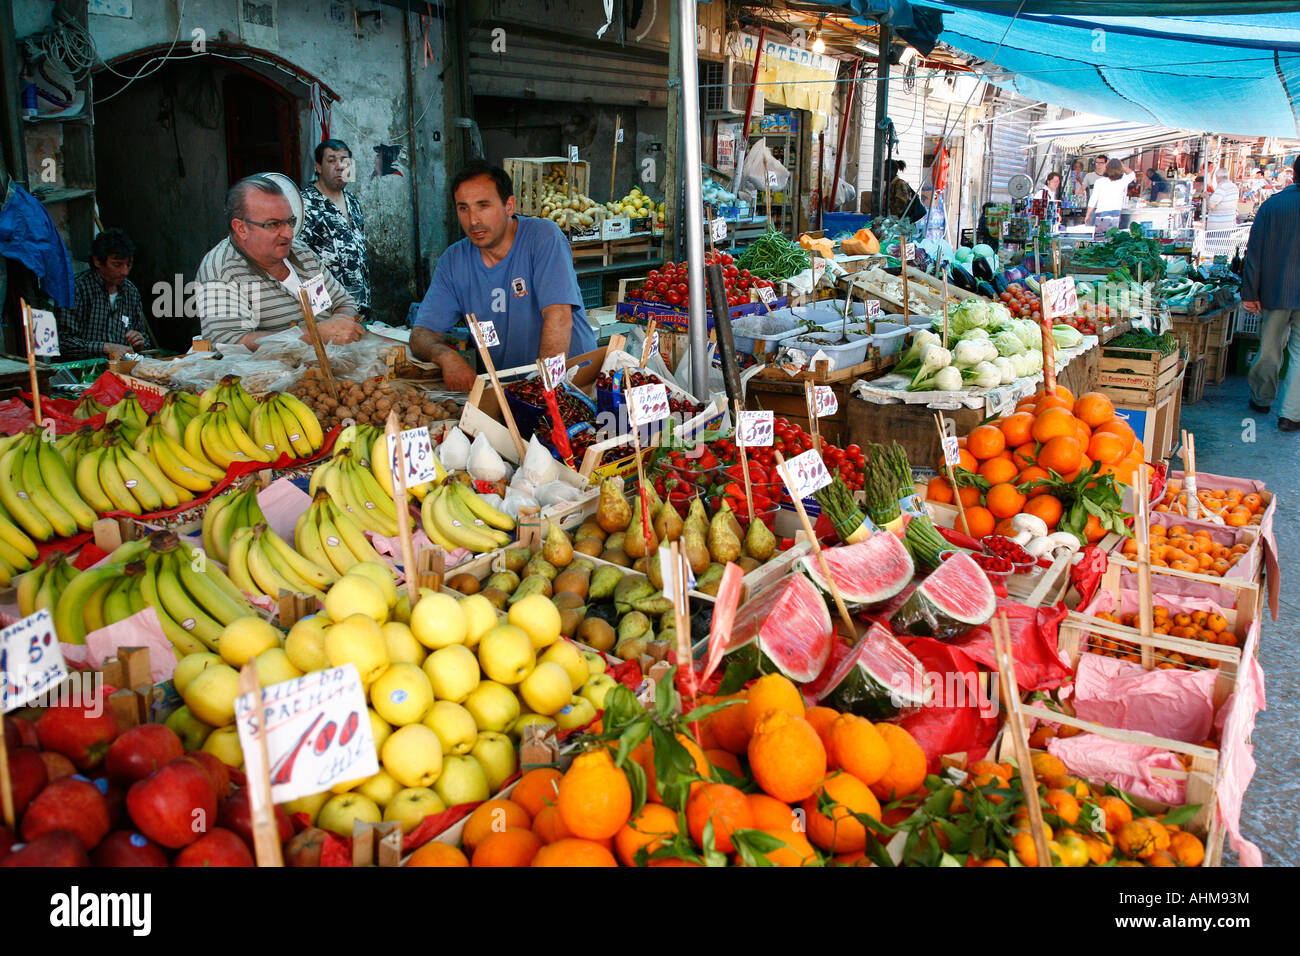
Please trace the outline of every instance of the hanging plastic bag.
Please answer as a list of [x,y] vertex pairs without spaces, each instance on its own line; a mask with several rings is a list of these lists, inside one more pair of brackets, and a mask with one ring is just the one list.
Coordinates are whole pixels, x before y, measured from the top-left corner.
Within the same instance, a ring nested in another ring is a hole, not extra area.
[[753,145],[745,158],[744,169],[744,182],[760,191],[766,190],[781,191],[790,183],[790,172],[772,153],[767,147],[765,137]]

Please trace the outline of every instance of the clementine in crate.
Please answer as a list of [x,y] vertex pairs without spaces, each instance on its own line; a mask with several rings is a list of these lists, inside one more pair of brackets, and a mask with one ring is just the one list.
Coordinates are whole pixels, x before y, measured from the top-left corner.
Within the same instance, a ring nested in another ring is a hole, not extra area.
[[992,425],[980,425],[973,429],[967,437],[967,450],[977,459],[982,461],[994,457],[1004,450],[1006,446],[1006,438],[1000,429]]
[[729,854],[734,848],[730,835],[740,829],[753,828],[753,813],[745,794],[736,788],[723,784],[708,784],[696,792],[687,803],[686,816],[689,831],[696,844],[703,848],[703,836],[706,825],[712,822],[715,849]]
[[[647,789],[647,800],[653,803],[663,803],[663,798],[658,789],[656,780],[654,748],[652,738],[648,738],[632,752],[631,756],[642,768],[645,774]],[[690,754],[694,763],[695,771],[701,778],[709,779],[709,763],[703,752],[694,741],[684,734],[678,733],[676,738]],[[692,793],[700,784],[696,782],[691,784]]]
[[528,829],[511,827],[501,831],[489,832],[473,853],[470,864],[474,867],[525,867],[530,865],[537,854],[544,847],[540,838]]
[[[959,452],[959,461],[957,467],[972,472],[977,471],[979,462],[972,453],[963,447]],[[943,462],[941,460],[938,465],[943,466]]]
[[510,795],[510,799],[529,813],[530,817],[535,818],[545,805],[554,805],[558,799],[558,785],[564,774],[554,768],[544,767],[530,770],[523,774]]
[[[1022,470],[1016,479],[1016,485],[1026,485],[1050,477],[1047,470],[1036,465],[1030,465]],[[1046,489],[1027,489],[1025,492],[1030,498],[1046,493]]]
[[830,748],[830,729],[832,725],[841,715],[837,710],[823,706],[815,706],[807,709],[804,716],[817,732],[827,750],[829,760]]
[[1048,527],[1050,531],[1054,531],[1063,515],[1063,504],[1056,496],[1040,491],[1035,493],[1031,493],[1022,510],[1025,513],[1040,518]]
[[1026,496],[1019,491],[1014,484],[1003,483],[992,486],[986,496],[987,509],[995,518],[1008,519],[1020,513],[1027,500]]
[[806,798],[826,775],[827,759],[825,748],[818,734],[807,721],[780,710],[766,713],[756,727],[748,748],[749,763],[754,779],[764,791],[783,802],[790,803]]
[[992,485],[1013,481],[1019,472],[1019,468],[1010,457],[1004,457],[1000,455],[981,463],[978,474]]
[[1125,458],[1124,443],[1122,437],[1112,432],[1100,431],[1092,435],[1087,447],[1087,453],[1092,459],[1101,461],[1106,464],[1111,465],[1117,464]]
[[734,754],[742,753],[746,750],[750,734],[745,724],[744,717],[747,699],[744,692],[717,699],[715,703],[735,701],[709,717],[707,723],[719,747]]
[[408,867],[470,867],[469,860],[459,848],[433,840],[415,850],[405,864]]
[[[1054,397],[1066,402],[1068,407],[1073,408],[1075,402],[1075,398],[1070,390],[1057,382],[1054,393]],[[1047,391],[1044,389],[1035,393],[1035,400],[1040,402],[1045,398],[1049,397]]]
[[1044,443],[1058,437],[1074,437],[1077,433],[1075,426],[1076,421],[1071,412],[1063,408],[1052,407],[1038,413],[1030,433],[1034,441]]
[[[803,801],[802,808],[806,816],[808,836],[812,843],[823,849],[838,853],[851,852],[863,849],[866,844],[866,827],[851,814],[864,814],[879,820],[881,813],[879,802],[868,786],[850,774],[839,772],[833,774],[820,784],[814,794]],[[819,797],[823,792],[837,804],[828,815],[818,811]]]
[[891,800],[911,794],[920,788],[925,780],[927,761],[923,750],[907,730],[893,724],[879,723],[875,727],[891,750],[891,764],[883,776],[870,788],[878,799]]
[[998,426],[1004,435],[1006,448],[1016,448],[1032,441],[1032,428],[1035,416],[1029,412],[1017,411],[1000,422]]
[[930,479],[927,485],[926,499],[940,503],[949,504],[955,501],[952,487],[945,479],[937,476]]
[[768,860],[778,867],[798,867],[814,865],[818,859],[816,851],[805,836],[800,832],[787,829],[778,829],[772,830],[764,829],[763,832],[781,841],[784,845],[764,853]]
[[968,508],[980,505],[982,497],[978,487],[971,485],[961,486],[959,490],[958,496],[962,506]]
[[1073,408],[1073,414],[1091,428],[1095,428],[1109,421],[1115,417],[1115,408],[1110,399],[1102,393],[1096,392],[1082,394],[1076,401]]
[[1072,413],[1073,403],[1060,395],[1050,396],[1044,395],[1036,401],[1035,408],[1040,415],[1044,412],[1051,409],[1061,409]]
[[1133,450],[1137,441],[1135,433],[1125,420],[1114,418],[1095,428],[1094,432],[1106,432],[1118,435],[1125,441],[1125,456],[1129,455]]
[[988,509],[981,506],[965,507],[964,515],[958,515],[955,525],[957,529],[977,539],[982,538],[994,532],[997,520]]
[[470,854],[489,834],[509,828],[531,828],[532,818],[523,807],[511,800],[498,798],[486,801],[478,806],[470,815],[466,822],[462,836],[462,845]]
[[585,753],[577,757],[559,785],[558,806],[566,827],[578,837],[588,840],[597,840],[613,837],[629,818],[632,805],[631,790],[624,772],[615,766],[608,750],[602,749]]
[[864,718],[853,714],[842,714],[831,724],[827,752],[829,768],[846,770],[867,785],[874,784],[887,772],[892,761],[892,751],[874,724]]
[[1035,441],[1032,440],[1015,448],[1013,455],[1013,462],[1023,468],[1031,467],[1036,464],[1037,450],[1037,446]]
[[801,819],[792,807],[764,793],[750,793],[746,795],[753,815],[753,824],[755,828],[769,831],[792,830],[802,826]]
[[703,752],[711,769],[722,769],[743,780],[746,775],[737,756],[723,749],[710,749]]

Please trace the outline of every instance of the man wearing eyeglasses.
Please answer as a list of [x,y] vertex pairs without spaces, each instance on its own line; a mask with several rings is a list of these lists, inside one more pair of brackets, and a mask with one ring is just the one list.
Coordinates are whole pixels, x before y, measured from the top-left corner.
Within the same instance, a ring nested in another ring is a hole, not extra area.
[[257,174],[240,180],[228,191],[224,209],[231,233],[206,254],[195,277],[202,290],[199,300],[202,336],[215,344],[239,344],[255,350],[259,340],[302,322],[299,289],[312,289],[319,278],[323,283],[323,295],[314,295],[313,310],[322,340],[338,344],[356,341],[365,331],[356,319],[357,304],[311,249],[294,239],[295,218],[287,198],[275,182]]

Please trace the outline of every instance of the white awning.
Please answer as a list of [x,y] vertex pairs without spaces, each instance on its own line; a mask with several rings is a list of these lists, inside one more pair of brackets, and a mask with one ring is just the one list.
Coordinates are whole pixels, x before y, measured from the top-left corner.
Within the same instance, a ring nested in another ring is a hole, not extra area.
[[1138,151],[1160,145],[1198,137],[1200,133],[1188,130],[1106,118],[1088,114],[1081,114],[1061,120],[1036,124],[1032,133],[1035,143],[1051,141],[1061,149],[1078,152]]

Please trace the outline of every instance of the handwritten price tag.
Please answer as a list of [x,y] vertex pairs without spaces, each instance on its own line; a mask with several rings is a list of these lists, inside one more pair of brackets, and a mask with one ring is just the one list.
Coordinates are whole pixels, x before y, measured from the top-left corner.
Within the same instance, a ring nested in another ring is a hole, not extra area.
[[[253,751],[259,725],[265,733],[273,802],[280,803],[325,791],[335,784],[376,774],[379,768],[363,684],[355,665],[349,663],[262,688],[260,706],[251,693],[236,697],[235,712],[239,740],[246,754]],[[398,688],[390,692],[395,696],[406,692]]]
[[710,223],[711,237],[714,242],[725,241],[727,237],[727,223],[725,218],[720,217],[713,219]]
[[787,460],[785,466],[787,487],[793,499],[802,500],[831,483],[832,479],[820,455],[815,449],[806,451],[792,459]]
[[1063,278],[1048,280],[1042,283],[1042,294],[1044,302],[1044,318],[1052,318],[1074,314],[1078,308],[1078,301],[1074,278],[1069,275]]
[[[54,356],[60,353],[56,315],[46,310],[32,309],[32,315],[33,325],[32,332],[34,344],[34,354],[44,356]],[[124,324],[129,323],[129,319],[123,316]]]
[[493,322],[489,321],[481,321],[477,323],[478,330],[477,337],[479,344],[485,347],[499,346],[500,342],[498,335]]
[[0,631],[0,711],[8,712],[25,705],[60,683],[68,673],[57,638],[53,629],[50,609],[43,609]]
[[957,437],[949,435],[943,437],[943,447],[945,464],[951,467],[957,467],[960,462],[960,450]]
[[[400,463],[403,468],[407,487],[435,480],[437,476],[431,439],[427,427],[423,426],[418,428],[406,430],[400,433],[401,447]],[[391,468],[395,474],[399,464],[396,438],[390,436],[387,441]]]
[[751,411],[743,410],[739,412],[739,420],[737,424],[737,444],[747,448],[772,446],[774,441],[774,413],[770,410]]
[[812,269],[813,283],[814,287],[819,283],[826,271],[826,261],[820,257],[814,256],[812,260]]
[[542,368],[543,387],[552,391],[564,381],[567,368],[566,355],[558,354],[543,359]]
[[568,149],[569,153],[569,160],[571,163],[575,163],[579,162],[579,151],[577,145],[570,145]]
[[670,410],[666,388],[661,382],[631,388],[627,393],[629,412],[632,422],[637,426],[649,424],[667,417]]
[[304,287],[307,291],[310,304],[314,315],[330,311],[332,305],[332,300],[325,287],[325,279],[323,274],[318,274],[304,282]]
[[625,131],[621,126],[616,132],[615,142],[620,144],[624,142],[624,135]]
[[814,408],[816,417],[821,418],[835,413],[838,409],[838,401],[833,389],[829,386],[816,385],[814,389]]
[[865,313],[868,318],[876,318],[885,314],[883,309],[879,300],[871,299],[865,301]]
[[767,182],[769,190],[776,190],[778,180],[777,175],[774,171],[769,171],[767,174]]
[[757,291],[762,301],[770,307],[776,301],[776,295],[773,289],[767,286],[759,286]]
[[[658,556],[663,583],[663,596],[670,601],[678,600],[675,583],[675,579],[672,573],[672,559],[671,550],[667,547],[660,547],[658,551]],[[688,563],[685,567],[686,578],[685,585],[686,592],[692,590],[696,583],[696,578]]]

